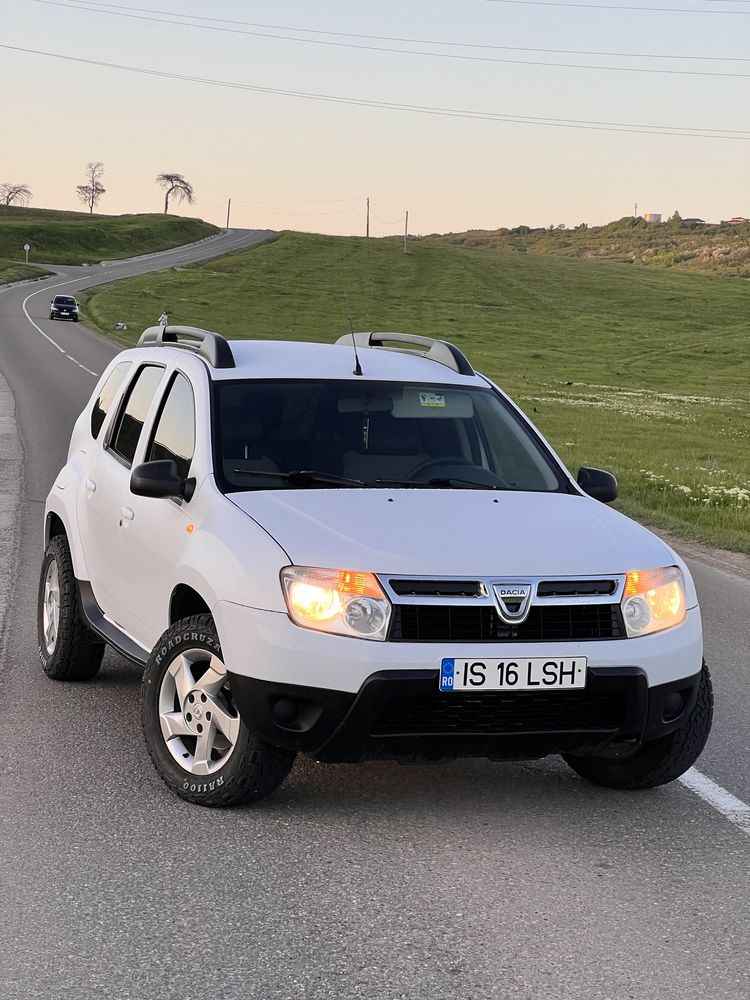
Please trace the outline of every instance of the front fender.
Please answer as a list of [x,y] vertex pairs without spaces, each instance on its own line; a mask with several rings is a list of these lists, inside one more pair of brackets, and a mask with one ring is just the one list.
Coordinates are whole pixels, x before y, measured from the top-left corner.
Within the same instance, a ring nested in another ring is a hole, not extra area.
[[52,525],[55,517],[60,519],[69,543],[75,576],[79,580],[89,580],[89,575],[77,523],[76,510],[76,488],[78,477],[70,465],[66,465],[58,475],[46,500],[44,526],[44,545],[46,549],[52,533]]

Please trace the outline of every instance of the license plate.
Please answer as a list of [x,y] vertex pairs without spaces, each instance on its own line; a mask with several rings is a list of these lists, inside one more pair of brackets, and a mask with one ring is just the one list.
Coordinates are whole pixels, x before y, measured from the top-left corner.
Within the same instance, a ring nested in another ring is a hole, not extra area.
[[446,692],[473,690],[534,690],[579,689],[585,687],[587,661],[586,657],[496,659],[478,660],[458,657],[442,659],[439,684],[441,691]]

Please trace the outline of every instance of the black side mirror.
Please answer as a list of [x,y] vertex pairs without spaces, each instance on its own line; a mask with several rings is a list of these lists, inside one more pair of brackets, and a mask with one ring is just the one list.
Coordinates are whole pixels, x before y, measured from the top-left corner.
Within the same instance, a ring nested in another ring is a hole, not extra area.
[[616,478],[610,473],[596,468],[583,467],[578,470],[577,483],[586,494],[604,503],[610,503],[618,497],[618,486]]
[[134,468],[131,474],[130,489],[134,495],[156,498],[172,498],[179,497],[189,501],[194,492],[196,483],[195,479],[182,480],[177,471],[177,466],[173,459],[146,462]]

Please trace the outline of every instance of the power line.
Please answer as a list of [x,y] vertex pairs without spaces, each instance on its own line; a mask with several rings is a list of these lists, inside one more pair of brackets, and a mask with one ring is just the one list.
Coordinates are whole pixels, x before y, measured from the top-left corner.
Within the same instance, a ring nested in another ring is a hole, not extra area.
[[275,209],[267,208],[263,209],[258,207],[255,203],[235,201],[235,205],[242,205],[249,208],[254,212],[261,214],[266,214],[276,216],[303,217],[322,216],[328,216],[336,214],[343,214],[361,211],[359,206],[325,211],[309,212],[286,212]]
[[[621,5],[605,3],[598,4],[594,3],[586,3],[550,0],[485,0],[485,2],[538,6],[567,8],[608,9],[624,11],[645,12],[677,13],[723,15],[750,15],[750,11],[717,10],[702,8],[685,8]],[[727,2],[735,2],[735,0],[727,0]]]
[[488,112],[407,104],[282,89],[258,85],[181,74],[150,68],[130,66],[0,43],[2,49],[87,65],[161,78],[208,85],[237,90],[291,97],[319,102],[406,112],[425,115],[502,123],[651,135],[677,136],[696,138],[750,141],[750,132],[741,130],[718,128],[711,129],[681,126],[602,122]]
[[554,62],[491,56],[482,56],[454,53],[425,51],[414,49],[396,48],[308,38],[295,38],[285,35],[204,24],[197,24],[182,20],[153,17],[138,14],[60,2],[62,0],[33,0],[37,3],[73,10],[98,13],[149,22],[185,26],[205,31],[219,32],[340,48],[432,58],[477,62],[628,73],[641,73],[703,77],[739,78],[750,79],[750,74],[709,71],[626,66],[596,65],[562,62]]
[[[736,57],[655,53],[639,53],[586,50],[555,49],[521,46],[516,46],[407,37],[379,35],[334,31],[222,18],[207,17],[203,15],[183,15],[194,21],[239,25],[249,27],[343,38],[350,38],[424,45],[436,45],[454,48],[470,48],[484,50],[528,52],[569,55],[583,55],[599,57],[663,59],[667,60],[725,62],[750,62],[749,57]],[[72,0],[77,5],[72,9],[82,9],[103,13],[114,11],[132,11],[152,15],[165,15],[173,19],[180,16],[172,12],[117,4],[100,3],[95,0]],[[73,4],[55,2],[57,6],[69,7]],[[733,0],[733,2],[750,2],[750,0]],[[166,22],[182,24],[182,20]],[[54,0],[45,0],[50,4]]]

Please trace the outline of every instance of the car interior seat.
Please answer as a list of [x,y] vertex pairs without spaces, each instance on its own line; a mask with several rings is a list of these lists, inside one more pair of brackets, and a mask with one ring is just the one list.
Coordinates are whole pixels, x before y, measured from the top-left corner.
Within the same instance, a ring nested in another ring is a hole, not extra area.
[[417,420],[394,418],[390,413],[375,413],[365,419],[364,431],[356,445],[343,455],[343,476],[364,480],[369,482],[378,479],[404,479],[417,466],[430,458],[422,446]]

